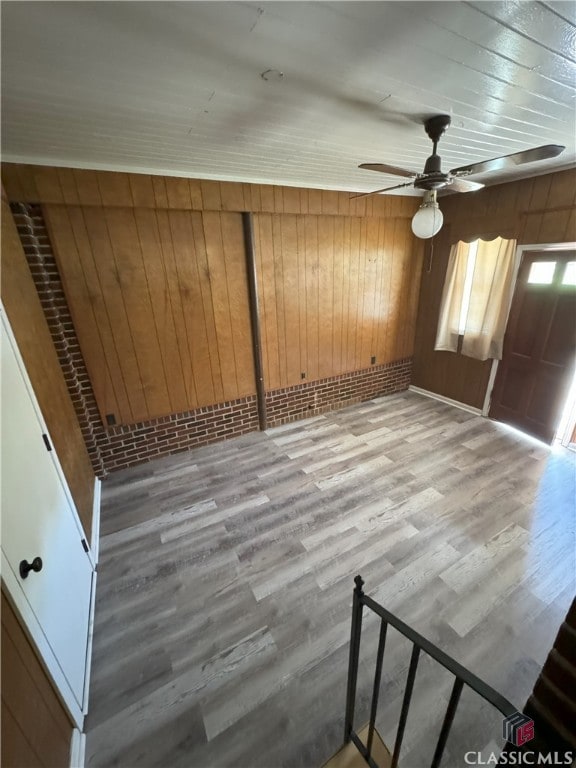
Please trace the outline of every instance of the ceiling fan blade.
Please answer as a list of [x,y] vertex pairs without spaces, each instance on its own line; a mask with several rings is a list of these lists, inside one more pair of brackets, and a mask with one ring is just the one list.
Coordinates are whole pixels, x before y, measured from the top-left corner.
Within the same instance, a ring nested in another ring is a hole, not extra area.
[[390,165],[377,163],[366,163],[359,165],[359,168],[369,170],[380,172],[392,175],[407,177],[416,177],[417,174],[411,171]]
[[481,183],[472,181],[462,178],[454,178],[451,182],[447,189],[451,191],[462,193],[475,191],[485,187],[485,185]]
[[564,146],[551,144],[523,151],[457,168],[450,171],[450,174],[457,175],[466,175],[513,168],[519,165],[551,158],[555,157],[563,152],[565,148]]
[[362,193],[353,195],[351,195],[350,199],[356,199],[365,197],[387,191],[393,190],[399,188],[405,187],[412,186],[413,182],[406,182],[408,183],[399,184],[394,186],[381,189],[366,193]]

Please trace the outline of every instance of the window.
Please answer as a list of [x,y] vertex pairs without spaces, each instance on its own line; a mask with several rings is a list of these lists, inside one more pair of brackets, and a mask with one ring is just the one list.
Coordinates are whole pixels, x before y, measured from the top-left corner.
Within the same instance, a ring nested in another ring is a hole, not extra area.
[[452,246],[443,292],[435,350],[457,352],[462,336],[461,353],[482,360],[501,357],[503,340],[512,295],[516,241],[497,238],[491,241],[477,240],[471,243],[459,242]]
[[527,282],[530,284],[552,284],[557,261],[534,261],[531,266]]
[[576,285],[576,261],[569,261],[566,265],[562,281],[562,285],[567,285],[572,286]]

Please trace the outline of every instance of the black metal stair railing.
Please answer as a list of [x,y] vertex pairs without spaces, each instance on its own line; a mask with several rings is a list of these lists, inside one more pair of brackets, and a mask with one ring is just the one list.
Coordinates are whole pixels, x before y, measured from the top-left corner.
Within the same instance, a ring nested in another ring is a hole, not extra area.
[[[359,575],[354,578],[356,586],[353,593],[352,621],[345,720],[345,742],[353,742],[370,768],[379,768],[372,756],[372,750],[387,631],[389,624],[412,642],[412,652],[392,757],[391,768],[397,768],[419,660],[422,650],[454,675],[454,682],[430,768],[439,768],[464,685],[468,686],[506,717],[516,713],[516,708],[496,691],[372,599],[363,592],[364,581]],[[353,728],[363,611],[364,605],[380,617],[380,628],[367,739],[365,746]]]

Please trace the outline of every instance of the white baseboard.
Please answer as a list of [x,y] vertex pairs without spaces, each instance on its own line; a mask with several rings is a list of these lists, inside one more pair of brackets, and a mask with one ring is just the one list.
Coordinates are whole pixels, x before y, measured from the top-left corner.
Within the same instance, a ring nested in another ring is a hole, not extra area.
[[85,745],[86,739],[85,734],[76,728],[72,732],[70,755],[70,768],[84,768],[85,756]]
[[100,513],[101,499],[101,481],[99,478],[95,478],[93,501],[92,523],[91,534],[91,549],[94,566],[98,564],[99,550]]
[[449,404],[471,413],[482,416],[483,415],[482,410],[433,392],[421,388],[410,384],[409,390],[430,398]]
[[93,640],[95,617],[95,606],[97,579],[98,573],[94,569],[92,579],[92,587],[90,601],[88,634],[86,654],[86,669],[84,681],[83,714],[86,715],[88,711],[89,693],[91,676],[92,656]]

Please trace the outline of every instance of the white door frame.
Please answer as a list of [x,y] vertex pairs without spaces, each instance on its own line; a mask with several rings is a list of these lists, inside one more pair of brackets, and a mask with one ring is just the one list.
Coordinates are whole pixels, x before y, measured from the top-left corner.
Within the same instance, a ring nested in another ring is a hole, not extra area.
[[[525,252],[538,252],[572,250],[576,249],[576,241],[571,242],[536,244],[524,244],[518,245],[516,250],[513,287],[512,298],[516,288],[518,274],[523,257]],[[493,359],[492,365],[482,410],[482,415],[488,417],[492,394],[498,368],[499,360]],[[573,420],[566,427],[564,431],[566,435],[570,429],[572,431],[576,423],[576,404],[572,411]]]
[[[77,728],[82,731],[84,717],[87,711],[91,659],[96,577],[94,552],[90,550],[87,555],[92,568],[92,578],[90,602],[90,610],[83,704],[80,709],[72,690],[60,666],[32,609],[27,601],[15,575],[3,551],[1,555],[1,571],[2,581],[21,620],[24,630],[28,634],[40,657],[66,709]],[[0,320],[4,325],[35,412],[42,429],[54,445],[34,392],[2,302],[0,300]],[[85,533],[55,449],[50,455],[73,514],[73,519],[81,539],[85,539]],[[99,482],[97,486],[99,492]]]

